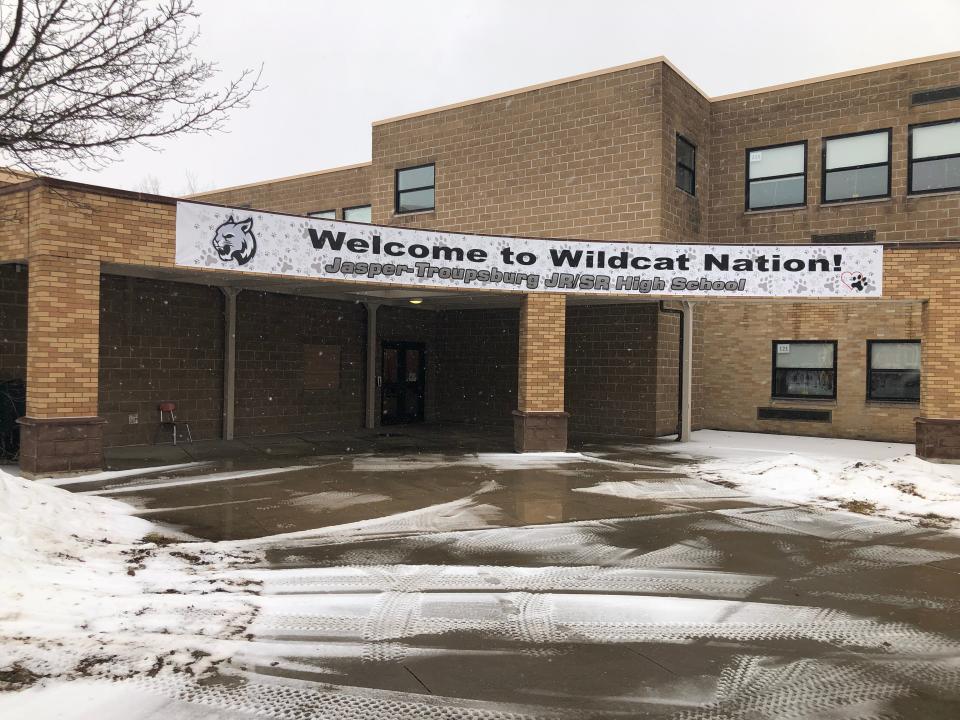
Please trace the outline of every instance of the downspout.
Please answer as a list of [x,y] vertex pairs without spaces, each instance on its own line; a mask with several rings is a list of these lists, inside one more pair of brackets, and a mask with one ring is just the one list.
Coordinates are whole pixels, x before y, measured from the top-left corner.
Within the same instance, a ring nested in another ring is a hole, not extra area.
[[665,301],[659,300],[659,310],[661,313],[677,315],[679,319],[678,375],[677,379],[678,389],[677,412],[677,424],[676,429],[677,441],[681,441],[682,431],[682,418],[684,403],[683,391],[684,363],[684,355],[685,313],[681,310],[666,307]]
[[679,360],[678,415],[677,440],[681,442],[688,442],[690,438],[692,419],[692,373],[693,327],[693,309],[691,301],[681,301],[682,310],[667,308],[662,300],[659,304],[660,312],[678,315],[680,324],[679,341]]

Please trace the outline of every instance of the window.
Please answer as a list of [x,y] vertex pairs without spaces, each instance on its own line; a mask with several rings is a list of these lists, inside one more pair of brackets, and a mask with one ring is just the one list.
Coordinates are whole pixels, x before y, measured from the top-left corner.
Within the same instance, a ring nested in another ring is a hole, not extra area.
[[867,399],[872,400],[918,402],[920,398],[921,357],[921,343],[917,340],[875,340],[867,342]]
[[347,221],[367,223],[371,222],[371,205],[360,206],[345,208],[343,210],[343,219]]
[[692,195],[695,195],[695,189],[696,147],[682,136],[678,134],[676,136],[676,186],[682,190]]
[[797,143],[747,150],[747,167],[746,210],[756,210],[802,206],[806,204],[806,141]]
[[823,163],[822,200],[825,203],[890,196],[890,157],[891,129],[874,131],[824,138],[822,156]]
[[336,212],[335,208],[330,210],[326,210],[307,213],[307,217],[322,219],[327,219],[336,220]]
[[773,342],[773,365],[772,396],[779,398],[819,398],[832,399],[836,397],[836,341],[780,341]]
[[960,119],[950,121],[911,126],[909,130],[909,152],[910,164],[908,180],[908,193],[915,194],[951,190],[960,190]]
[[395,206],[396,213],[405,213],[431,210],[435,209],[435,164],[427,164],[420,166],[396,170],[396,183]]

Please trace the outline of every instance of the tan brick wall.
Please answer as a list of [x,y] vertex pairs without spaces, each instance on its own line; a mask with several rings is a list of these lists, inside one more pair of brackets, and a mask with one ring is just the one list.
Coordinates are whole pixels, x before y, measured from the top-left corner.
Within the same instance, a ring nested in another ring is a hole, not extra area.
[[[660,113],[661,67],[658,63],[375,126],[373,130],[373,159],[371,187],[374,223],[441,229],[542,237],[576,237],[603,240],[641,240],[659,237],[661,150]],[[436,163],[436,212],[394,216],[394,170],[429,162]]]
[[81,192],[56,188],[42,188],[31,208],[31,235],[29,247],[29,256],[54,255],[136,265],[173,267],[175,253],[175,207],[173,203],[148,202],[107,193]]
[[29,230],[29,221],[30,217],[29,208],[31,193],[27,191],[16,191],[12,188],[7,192],[0,192],[0,262],[7,262],[26,258]]
[[[706,242],[708,229],[708,196],[711,178],[710,149],[711,145],[710,102],[668,66],[663,66],[662,153],[662,230],[660,242]],[[696,146],[695,192],[693,196],[678,188],[676,182],[676,137],[678,133]]]
[[338,219],[343,219],[343,208],[370,204],[370,165],[363,166],[320,172],[301,176],[195,195],[190,198],[198,201],[233,206],[247,206],[256,209],[303,215],[308,213],[336,209]]
[[564,412],[564,404],[566,298],[562,295],[527,294],[522,301],[520,319],[518,396],[518,410],[526,412]]
[[[715,242],[746,243],[809,243],[811,233],[830,233],[874,229],[879,242],[926,241],[960,237],[960,206],[957,194],[907,196],[907,129],[910,124],[960,117],[960,99],[911,107],[911,92],[960,84],[960,57],[888,69],[714,102],[711,106],[712,126],[709,217],[710,239]],[[891,198],[857,203],[821,205],[821,139],[826,136],[892,127]],[[804,140],[808,141],[807,207],[745,213],[745,153],[748,148]]]
[[96,260],[74,257],[42,255],[31,258],[29,277],[27,387],[26,415],[35,418],[88,417],[97,415],[99,333],[99,301],[100,263]]
[[934,249],[905,249],[887,250],[884,254],[885,275],[884,295],[896,300],[921,296],[929,299],[923,304],[923,340],[921,394],[921,415],[926,417],[960,419],[960,355],[957,351],[957,343],[960,336],[960,248],[943,247]]
[[[695,310],[702,332],[705,354],[713,360],[702,365],[698,393],[702,394],[702,412],[696,416],[696,426],[705,428],[883,440],[912,441],[913,420],[921,411],[917,404],[871,402],[866,399],[866,343],[872,339],[922,339],[922,303],[880,302],[836,303],[736,302],[698,303]],[[781,400],[772,398],[772,343],[776,340],[837,340],[837,400]],[[832,423],[757,420],[757,407],[820,409],[832,411]]]

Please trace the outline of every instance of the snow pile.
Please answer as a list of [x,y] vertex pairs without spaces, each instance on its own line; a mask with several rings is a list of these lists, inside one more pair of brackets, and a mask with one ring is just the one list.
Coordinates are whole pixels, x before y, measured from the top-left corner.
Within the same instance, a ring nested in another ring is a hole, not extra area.
[[960,518],[960,468],[930,463],[909,455],[883,460],[867,461],[821,456],[807,456],[789,453],[775,458],[708,461],[698,466],[696,471],[704,480],[727,482],[752,493],[802,503],[823,503],[870,514],[877,513],[907,519],[921,518],[928,524],[950,526]]
[[178,534],[131,515],[132,507],[111,499],[74,494],[62,489],[26,480],[0,471],[0,566],[6,581],[0,584],[0,689],[14,689],[44,678],[72,678],[84,676],[126,677],[140,673],[154,674],[171,670],[199,675],[228,660],[234,639],[241,636],[257,612],[248,597],[253,588],[220,572],[260,558],[250,552],[191,551],[191,544],[174,544]]
[[[750,493],[795,502],[837,507],[868,514],[879,514],[915,521],[934,527],[960,527],[960,466],[932,463],[916,458],[911,445],[862,441],[711,431],[694,432],[691,442],[652,446],[654,450],[699,461],[693,467],[694,474],[704,480],[734,487]],[[677,468],[690,473],[689,462]]]

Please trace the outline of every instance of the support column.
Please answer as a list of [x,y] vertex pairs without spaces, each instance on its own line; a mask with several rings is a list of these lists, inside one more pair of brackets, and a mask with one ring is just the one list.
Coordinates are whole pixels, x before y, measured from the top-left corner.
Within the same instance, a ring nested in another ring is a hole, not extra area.
[[369,302],[365,304],[367,312],[366,370],[366,392],[365,415],[365,427],[373,430],[376,426],[377,415],[376,411],[377,397],[377,389],[376,380],[378,336],[377,327],[377,317],[378,303]]
[[679,441],[684,442],[689,442],[690,438],[692,419],[692,386],[693,364],[693,326],[694,320],[693,303],[685,300],[682,304],[683,320],[682,351],[683,355],[681,359],[682,374],[681,379],[681,391],[680,426]]
[[25,417],[19,419],[21,430],[20,465],[25,474],[32,476],[103,468],[103,419],[98,417],[99,326],[100,300],[100,261],[71,257],[39,255],[30,259],[28,286],[27,391]]
[[539,293],[525,295],[522,301],[520,317],[518,395],[518,409],[514,411],[514,445],[517,452],[566,451],[568,414],[564,409],[565,342],[565,295]]
[[223,440],[233,440],[235,431],[235,397],[236,375],[236,334],[237,312],[237,297],[241,289],[227,287],[220,287],[225,297],[224,324],[225,329],[224,358],[223,419],[222,436]]
[[[917,457],[934,462],[960,463],[960,356],[955,348],[959,324],[955,310],[960,302],[960,295],[957,291],[957,280],[951,278],[939,286],[929,281],[924,284],[938,294],[924,303],[922,313],[921,401],[918,416],[915,421],[916,438],[915,449]],[[944,259],[942,267],[949,267],[950,260]]]

